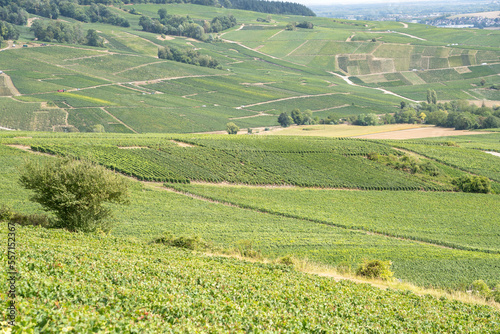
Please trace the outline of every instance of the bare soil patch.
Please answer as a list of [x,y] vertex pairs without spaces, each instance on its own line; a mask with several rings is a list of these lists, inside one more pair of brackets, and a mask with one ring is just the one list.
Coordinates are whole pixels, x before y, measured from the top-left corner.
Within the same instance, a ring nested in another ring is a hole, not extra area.
[[456,67],[455,70],[460,74],[472,72],[467,66],[462,66],[464,67]]
[[176,38],[171,36],[165,35],[164,39],[160,34],[159,36],[158,34],[157,39],[163,41],[168,40],[172,40]]
[[468,135],[475,135],[486,134],[489,132],[481,132],[462,130],[455,130],[451,128],[431,127],[426,127],[424,128],[420,128],[403,130],[387,132],[372,134],[364,135],[354,137],[354,138],[377,139],[413,139],[435,137],[451,136]]
[[196,145],[189,144],[184,142],[173,140],[170,141],[172,142],[178,145],[178,146],[185,147],[196,147]]

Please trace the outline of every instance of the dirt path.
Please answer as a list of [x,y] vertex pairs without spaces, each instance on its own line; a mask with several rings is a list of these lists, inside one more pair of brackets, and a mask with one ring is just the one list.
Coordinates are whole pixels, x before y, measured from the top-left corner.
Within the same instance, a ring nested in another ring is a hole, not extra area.
[[275,115],[267,114],[262,112],[255,115],[245,116],[229,118],[227,119],[231,120],[235,120],[242,119],[253,118],[263,116],[273,116]]
[[281,30],[274,34],[270,37],[267,39],[269,40],[276,36],[284,31],[284,29]]
[[338,77],[342,79],[347,83],[350,85],[360,87],[382,91],[385,95],[386,94],[392,95],[415,103],[417,103],[420,101],[413,100],[403,96],[397,94],[382,88],[378,88],[368,87],[363,86],[353,83],[347,76],[343,76],[337,73],[333,72],[327,72]]
[[144,64],[139,65],[134,67],[128,68],[127,69],[112,73],[114,74],[112,75],[116,75],[124,72],[141,68],[147,66],[159,63],[166,62],[164,61],[157,61],[155,62]]
[[115,55],[117,53],[111,52],[105,52],[107,53],[96,55],[86,56],[74,58],[66,59],[62,60],[65,61],[69,61],[80,60],[94,58],[98,57],[102,57],[111,55]]
[[290,56],[290,55],[306,44],[308,41],[307,39],[306,41],[296,48],[294,49],[286,55],[286,57]]
[[100,109],[106,113],[118,122],[123,125],[134,133],[138,134],[136,133],[139,133],[132,128],[116,117],[111,113],[104,108],[105,107],[100,107]]
[[8,49],[12,46],[13,42],[14,41],[8,40],[7,41],[3,41],[3,43],[7,43],[7,46],[3,48],[0,49],[0,51],[3,51]]
[[398,22],[403,25],[404,28],[408,28],[408,24],[407,24],[403,22]]
[[220,34],[219,36],[221,37],[226,34],[230,32],[237,31],[238,31],[242,30],[245,26],[244,22],[242,25],[241,23],[241,26],[234,30],[225,32]]
[[18,96],[22,95],[20,93],[14,85],[10,77],[5,73],[1,73],[3,74],[0,74],[4,79],[4,83],[6,87],[10,90],[11,94],[11,96]]
[[256,103],[238,107],[235,107],[235,109],[239,109],[251,107],[261,105],[268,104],[270,103],[283,101],[297,99],[305,98],[314,97],[326,96],[343,94],[344,93],[339,93],[335,92],[337,93],[329,93],[313,95],[306,95],[296,96],[284,98]]
[[486,153],[491,154],[495,156],[500,157],[500,153],[496,152],[488,151],[483,151]]
[[427,41],[427,40],[416,36],[405,33],[400,32],[396,31],[366,31],[366,33],[379,34],[388,34],[393,33],[403,35],[412,38],[417,39],[423,41]]

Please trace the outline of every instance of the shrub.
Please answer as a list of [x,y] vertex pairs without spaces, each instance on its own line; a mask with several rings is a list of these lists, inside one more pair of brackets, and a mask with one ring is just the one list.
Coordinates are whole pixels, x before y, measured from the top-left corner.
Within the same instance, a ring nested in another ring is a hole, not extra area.
[[226,129],[228,134],[237,134],[240,128],[234,123],[232,122],[230,122],[226,124]]
[[486,298],[489,298],[491,295],[491,291],[485,281],[481,280],[477,280],[472,283],[471,288],[473,294]]
[[380,278],[385,280],[389,279],[393,276],[393,272],[389,270],[392,263],[391,261],[371,260],[372,261],[364,260],[362,264],[359,267],[356,272],[357,275],[370,278]]
[[464,192],[473,193],[491,193],[491,182],[488,178],[483,176],[469,175],[465,175],[454,179],[453,178],[452,182],[458,189]]
[[295,264],[295,260],[291,255],[287,255],[287,256],[282,257],[277,260],[278,263],[281,264],[288,266],[294,266]]
[[26,215],[19,213],[14,213],[14,214],[10,220],[12,222],[19,225],[26,226],[34,226],[51,227],[52,224],[47,215],[43,214],[34,214]]
[[492,295],[495,302],[500,303],[500,283],[499,283],[494,287],[496,288],[492,291]]
[[176,237],[170,233],[167,233],[163,236],[152,241],[155,243],[159,243],[174,247],[187,249],[194,250],[203,250],[209,248],[209,245],[202,239],[198,236],[184,236]]
[[253,258],[261,258],[261,256],[260,251],[256,250],[253,249],[253,245],[252,241],[248,240],[240,240],[236,242],[236,249],[237,251],[241,256]]
[[86,161],[67,159],[51,159],[43,162],[29,161],[20,171],[20,183],[26,188],[35,192],[31,200],[40,204],[47,211],[52,211],[55,215],[54,227],[64,228],[70,231],[94,232],[100,230],[107,232],[112,226],[109,220],[111,216],[111,209],[102,206],[104,202],[119,203],[127,203],[128,186],[124,178],[102,167]]
[[13,210],[7,206],[2,204],[2,205],[0,208],[0,221],[10,221],[10,220],[13,216],[15,214]]

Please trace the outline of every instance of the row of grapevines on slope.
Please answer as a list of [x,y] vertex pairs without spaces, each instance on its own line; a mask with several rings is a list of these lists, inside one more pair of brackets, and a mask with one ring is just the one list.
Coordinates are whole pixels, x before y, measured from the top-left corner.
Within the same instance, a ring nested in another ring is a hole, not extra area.
[[262,136],[202,136],[204,137],[185,138],[179,139],[192,144],[201,146],[224,150],[251,151],[280,152],[317,153],[332,153],[350,155],[366,155],[371,152],[377,152],[380,154],[399,154],[397,151],[383,144],[372,142],[367,140],[346,138],[319,138],[314,137],[310,138],[287,136],[272,136],[274,137]]
[[69,145],[47,145],[43,146],[32,146],[35,150],[90,159],[107,167],[142,180],[185,183],[189,180],[212,182],[224,182],[248,184],[258,184],[291,185],[315,187],[371,189],[378,190],[452,190],[441,186],[421,181],[406,173],[398,171],[355,155],[347,156],[331,153],[282,153],[263,151],[252,151],[220,150],[202,147],[184,147],[162,146],[160,150],[147,148],[126,150],[111,146]]
[[[76,333],[103,332],[138,332],[153,333],[176,332],[225,332],[242,333],[251,331],[266,332],[298,332],[401,333],[405,332],[440,333],[448,332],[493,333],[499,331],[500,315],[491,307],[475,305],[429,296],[421,296],[408,292],[378,289],[367,284],[358,284],[348,281],[337,282],[330,278],[304,274],[283,265],[254,263],[216,256],[208,257],[159,245],[140,243],[107,236],[73,234],[59,230],[47,230],[30,227],[18,227],[17,236],[26,246],[17,264],[22,276],[17,282],[19,299],[16,303],[19,315],[11,332],[24,333],[28,327],[35,332],[64,332],[69,328]],[[0,233],[6,238],[6,225],[2,223]]]
[[500,159],[496,156],[479,151],[474,149],[455,147],[431,145],[413,144],[403,143],[405,144],[397,144],[397,146],[417,153],[427,157],[462,170],[485,176],[495,181],[500,182]]
[[114,146],[91,146],[75,145],[71,146],[59,145],[51,145],[37,146],[34,145],[30,147],[36,151],[82,159],[88,159],[120,173],[138,178],[139,180],[181,183],[186,183],[190,181],[182,175],[177,174],[152,160],[138,155],[136,151],[140,151],[144,149],[134,149],[128,150],[124,149],[120,149]]

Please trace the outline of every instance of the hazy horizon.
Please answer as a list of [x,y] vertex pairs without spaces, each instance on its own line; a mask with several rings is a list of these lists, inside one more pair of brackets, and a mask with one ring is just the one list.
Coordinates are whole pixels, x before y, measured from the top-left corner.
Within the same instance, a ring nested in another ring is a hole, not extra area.
[[307,6],[315,6],[319,5],[323,6],[328,5],[333,5],[362,4],[384,4],[382,3],[393,4],[409,3],[420,2],[430,2],[433,0],[289,0],[287,1],[303,4]]

